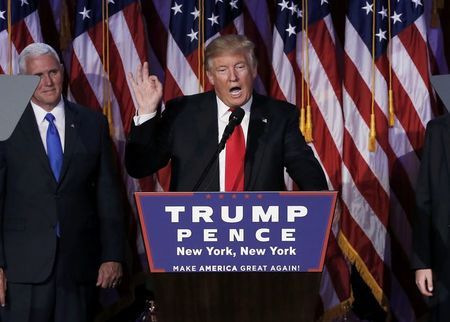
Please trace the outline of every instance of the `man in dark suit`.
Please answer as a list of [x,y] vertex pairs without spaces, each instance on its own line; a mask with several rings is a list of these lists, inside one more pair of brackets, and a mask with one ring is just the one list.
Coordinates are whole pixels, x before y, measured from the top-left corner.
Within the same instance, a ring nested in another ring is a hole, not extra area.
[[[299,130],[299,117],[297,108],[291,104],[259,95],[253,91],[253,83],[257,73],[257,66],[252,43],[243,36],[237,35],[230,35],[217,38],[206,48],[205,59],[208,79],[214,87],[214,91],[196,95],[182,97],[169,101],[161,118],[157,113],[157,107],[162,95],[162,87],[156,77],[148,75],[148,65],[144,64],[131,79],[138,104],[138,109],[127,144],[125,157],[127,169],[131,176],[140,177],[150,175],[171,161],[171,191],[192,191],[203,170],[214,153],[232,110],[239,107],[244,109],[245,115],[242,121],[242,128],[245,140],[244,190],[276,191],[285,189],[283,172],[285,167],[289,174],[302,190],[325,190],[327,186],[324,174],[310,147],[306,143]],[[226,151],[222,151],[213,169],[199,187],[199,190],[212,191],[226,191],[224,176],[226,167]]]
[[0,300],[2,321],[11,322],[40,321],[93,322],[96,299],[94,286],[113,287],[120,282],[124,247],[123,214],[107,121],[101,114],[65,100],[62,96],[63,70],[56,52],[47,44],[35,43],[25,48],[19,57],[20,73],[40,76],[40,82],[31,100],[9,140],[0,143],[0,212],[2,225],[0,232]]
[[[285,190],[284,177],[284,167],[302,190],[327,190],[325,176],[311,149],[306,143],[299,129],[299,113],[294,105],[259,95],[253,91],[253,83],[257,73],[257,65],[252,42],[240,35],[229,35],[216,38],[206,48],[205,61],[208,78],[215,91],[175,99],[167,103],[165,110],[160,116],[157,107],[162,95],[162,87],[156,76],[149,76],[147,63],[137,70],[136,75],[130,75],[138,107],[126,148],[126,167],[131,176],[138,177],[149,175],[171,162],[170,191],[192,191],[215,152],[230,115],[239,107],[245,111],[241,124],[234,130],[211,170],[199,186],[198,190],[209,191],[274,191]],[[192,276],[185,274],[155,276],[157,300],[161,307],[160,315],[168,321],[271,321],[312,320],[319,279],[318,275],[296,275],[294,281],[289,279],[290,274],[270,274],[260,275],[256,273],[220,274],[209,273]],[[299,285],[305,290],[310,290],[307,297],[303,297],[293,285]],[[294,307],[289,307],[288,294],[296,294]],[[229,152],[229,145],[245,147],[233,149],[242,153]],[[228,174],[230,164],[237,167],[231,170],[231,180]],[[299,307],[307,317],[297,315]],[[242,144],[237,144],[239,136]],[[263,316],[266,311],[271,313]]]
[[449,198],[450,194],[450,115],[446,114],[429,122],[427,126],[425,141],[416,189],[416,197],[417,209],[413,223],[413,246],[412,267],[416,270],[415,275],[417,287],[422,294],[430,299],[429,303],[432,309],[432,321],[448,321],[450,317],[450,206]]

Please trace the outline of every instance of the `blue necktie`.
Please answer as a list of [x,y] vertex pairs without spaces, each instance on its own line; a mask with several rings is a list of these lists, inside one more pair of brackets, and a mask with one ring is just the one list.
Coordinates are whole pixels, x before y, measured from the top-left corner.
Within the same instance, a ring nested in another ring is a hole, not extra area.
[[60,178],[60,173],[63,160],[63,153],[62,149],[61,142],[58,131],[54,122],[55,118],[53,114],[47,112],[45,118],[49,123],[46,139],[47,147],[47,153],[51,168],[55,178],[58,182]]

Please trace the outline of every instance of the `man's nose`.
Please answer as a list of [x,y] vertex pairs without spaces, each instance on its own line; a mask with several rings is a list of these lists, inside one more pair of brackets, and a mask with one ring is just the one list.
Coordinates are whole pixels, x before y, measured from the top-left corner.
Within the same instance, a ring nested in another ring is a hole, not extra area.
[[239,79],[237,71],[235,69],[231,69],[229,77],[230,79],[230,81],[237,81]]
[[43,85],[48,86],[49,86],[53,85],[53,81],[52,77],[48,74],[43,74],[41,77],[41,81]]

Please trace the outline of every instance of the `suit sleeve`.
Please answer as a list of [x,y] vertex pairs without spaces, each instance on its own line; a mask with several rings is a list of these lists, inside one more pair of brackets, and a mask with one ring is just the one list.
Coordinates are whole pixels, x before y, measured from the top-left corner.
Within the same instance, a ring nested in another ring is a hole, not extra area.
[[287,126],[284,137],[284,154],[285,166],[288,173],[301,190],[309,191],[322,190],[328,190],[328,188],[325,176],[321,166],[317,159],[316,159],[312,150],[306,143],[304,138],[299,129],[299,116],[298,111],[295,107],[290,114],[288,119]]
[[97,205],[100,224],[101,258],[101,262],[112,261],[124,261],[125,236],[124,225],[124,210],[118,177],[118,173],[113,154],[112,143],[109,134],[108,124],[106,118],[102,118],[101,131],[102,140],[101,147],[101,151],[98,174],[96,189],[97,197]]
[[140,178],[151,175],[168,164],[171,156],[170,151],[171,130],[174,116],[174,106],[173,102],[168,102],[165,110],[162,116],[158,113],[155,117],[138,126],[132,124],[129,136],[126,144],[125,155],[125,166],[131,177]]
[[432,160],[441,158],[442,147],[437,149],[436,132],[437,128],[433,127],[430,122],[426,131],[421,163],[416,185],[416,209],[413,220],[413,250],[411,263],[413,269],[418,269],[431,268],[432,264],[431,253],[431,246],[432,198],[432,183],[433,171],[432,166],[436,161]]

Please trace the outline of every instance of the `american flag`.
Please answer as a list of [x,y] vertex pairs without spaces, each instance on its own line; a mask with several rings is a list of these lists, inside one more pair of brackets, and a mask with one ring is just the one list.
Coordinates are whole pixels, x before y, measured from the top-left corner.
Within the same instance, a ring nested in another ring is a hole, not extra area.
[[[81,104],[103,111],[108,117],[110,125],[110,131],[122,166],[126,136],[130,128],[131,120],[134,115],[134,103],[128,82],[127,73],[135,71],[138,65],[147,60],[146,42],[144,36],[144,24],[139,1],[133,0],[78,0],[75,7],[74,30],[71,57],[69,89],[73,100]],[[133,193],[142,189],[149,189],[146,182],[140,182],[131,178],[123,171],[123,177],[130,203],[134,204]],[[139,253],[144,254],[141,238],[139,238],[138,243]]]
[[[272,78],[271,95],[279,99],[286,100],[298,106],[301,111],[301,128],[303,133],[307,132],[307,127],[313,127],[310,139],[314,140],[310,144],[326,172],[329,188],[333,190],[340,190],[341,184],[341,172],[343,137],[342,97],[341,82],[336,59],[337,52],[334,29],[327,1],[287,1],[283,0],[277,3],[275,25],[273,31]],[[349,268],[341,253],[337,244],[337,238],[339,230],[340,207],[337,208],[333,225],[333,232],[329,242],[327,258],[322,281],[321,293],[324,310],[331,310],[350,300]],[[307,125],[309,116],[311,123]]]
[[[414,186],[419,163],[418,153],[423,143],[425,125],[432,116],[430,93],[426,28],[424,21],[424,9],[421,0],[374,1],[351,0],[346,18],[343,99],[345,125],[343,158],[342,185],[343,212],[341,223],[340,245],[347,256],[355,265],[380,304],[399,321],[413,321],[422,308],[420,297],[415,287],[412,272],[408,271],[411,239],[411,220],[414,204]],[[390,104],[389,95],[390,88],[394,99]],[[369,137],[372,133],[374,145],[369,144]],[[393,126],[388,125],[392,117]]]
[[37,9],[38,0],[20,0],[14,1],[0,0],[0,73],[14,74],[18,72],[17,58],[18,54],[29,44],[33,42],[41,42],[42,40],[40,21]]

